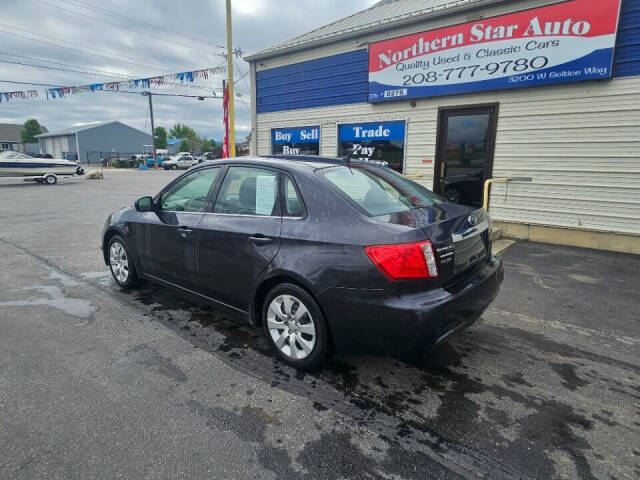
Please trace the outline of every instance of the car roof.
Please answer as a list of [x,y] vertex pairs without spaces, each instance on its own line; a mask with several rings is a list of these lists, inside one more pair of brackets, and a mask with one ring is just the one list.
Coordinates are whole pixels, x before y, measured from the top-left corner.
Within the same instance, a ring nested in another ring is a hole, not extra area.
[[198,166],[201,167],[214,164],[219,165],[232,163],[235,164],[245,164],[271,166],[282,168],[289,170],[308,171],[319,170],[317,169],[349,164],[346,160],[336,158],[312,156],[292,155],[271,155],[269,156],[246,156],[231,158],[219,159],[207,161]]

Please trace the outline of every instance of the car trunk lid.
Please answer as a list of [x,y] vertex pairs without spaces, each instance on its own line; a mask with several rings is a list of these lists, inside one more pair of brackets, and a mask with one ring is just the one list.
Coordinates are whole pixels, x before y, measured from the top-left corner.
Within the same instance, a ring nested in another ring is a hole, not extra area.
[[438,264],[440,278],[445,286],[456,283],[475,270],[478,265],[490,257],[491,247],[489,235],[490,225],[489,217],[483,209],[476,209],[469,207],[445,202],[386,216],[385,220],[391,223],[420,229],[433,244]]

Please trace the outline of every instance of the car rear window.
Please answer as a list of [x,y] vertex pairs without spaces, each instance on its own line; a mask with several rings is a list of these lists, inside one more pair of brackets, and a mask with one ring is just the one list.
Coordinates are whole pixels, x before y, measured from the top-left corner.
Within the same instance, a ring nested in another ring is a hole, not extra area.
[[372,216],[387,215],[424,207],[443,202],[438,196],[419,184],[409,180],[393,170],[379,167],[364,165],[352,165],[350,166],[338,166],[320,170],[319,173],[336,188]]

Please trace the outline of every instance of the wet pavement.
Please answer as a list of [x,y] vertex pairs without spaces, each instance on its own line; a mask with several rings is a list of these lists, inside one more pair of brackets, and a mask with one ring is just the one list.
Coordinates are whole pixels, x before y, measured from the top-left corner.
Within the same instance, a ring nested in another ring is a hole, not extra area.
[[501,293],[479,323],[438,348],[432,355],[409,364],[385,357],[338,355],[321,372],[301,374],[275,360],[260,332],[208,306],[148,283],[136,292],[123,292],[113,283],[97,249],[102,224],[110,211],[162,186],[176,174],[163,172],[106,172],[104,181],[66,181],[51,187],[0,179],[0,478],[459,478],[639,478],[640,470],[640,257],[531,243],[519,243],[504,252],[505,280]]

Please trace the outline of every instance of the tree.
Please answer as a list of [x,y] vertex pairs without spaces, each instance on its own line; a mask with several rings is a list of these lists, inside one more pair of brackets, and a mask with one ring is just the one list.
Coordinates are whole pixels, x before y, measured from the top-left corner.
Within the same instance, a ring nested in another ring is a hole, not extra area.
[[202,150],[206,152],[213,152],[216,146],[216,144],[215,140],[211,139],[203,139],[202,142]]
[[184,152],[191,151],[190,148],[189,144],[186,140],[182,140],[179,146],[179,151]]
[[167,132],[164,126],[159,126],[154,129],[154,141],[156,149],[167,149]]
[[170,131],[170,135],[172,138],[191,139],[197,139],[197,134],[192,128],[188,126],[183,124],[177,123],[172,127]]
[[21,132],[21,139],[23,144],[30,143],[37,143],[36,135],[43,133],[43,130],[39,123],[36,119],[28,119],[24,124],[24,128]]

